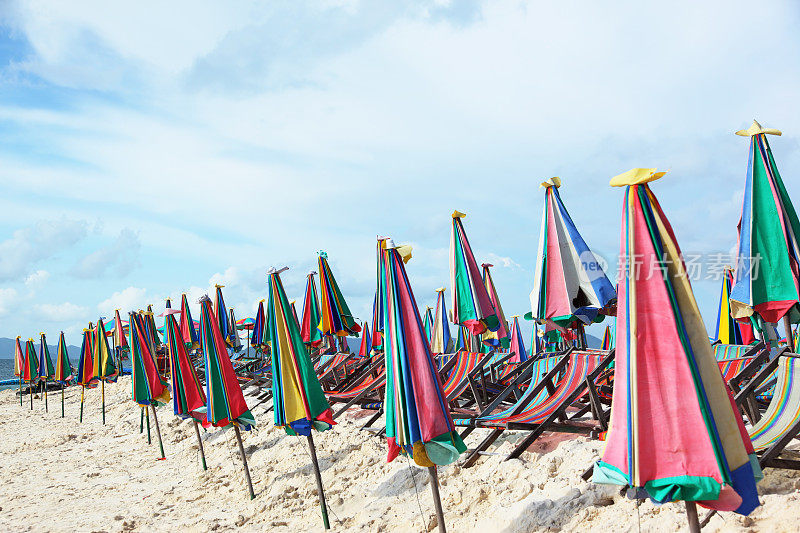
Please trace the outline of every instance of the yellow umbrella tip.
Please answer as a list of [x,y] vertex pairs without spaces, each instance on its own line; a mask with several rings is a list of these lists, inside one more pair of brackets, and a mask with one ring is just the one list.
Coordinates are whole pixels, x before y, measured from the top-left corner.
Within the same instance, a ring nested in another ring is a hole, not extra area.
[[547,188],[545,189],[552,187],[559,188],[561,185],[561,179],[558,177],[552,177],[542,182],[540,185],[541,188]]
[[435,289],[435,292],[443,292],[447,289],[445,287],[441,287],[437,289]]
[[610,186],[620,187],[646,183],[657,180],[667,173],[665,172],[667,171],[659,172],[654,168],[635,168],[614,177],[610,180]]
[[753,119],[753,122],[749,128],[745,130],[740,130],[735,132],[735,134],[740,136],[751,137],[760,134],[767,134],[781,136],[782,132],[776,129],[770,128],[763,128],[760,123]]
[[457,210],[454,210],[453,214],[452,212],[452,218],[461,218],[466,217],[466,213],[461,212]]

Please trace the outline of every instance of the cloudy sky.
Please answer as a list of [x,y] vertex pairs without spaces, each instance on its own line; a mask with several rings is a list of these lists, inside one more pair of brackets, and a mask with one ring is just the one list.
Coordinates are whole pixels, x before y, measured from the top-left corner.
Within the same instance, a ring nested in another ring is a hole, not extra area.
[[[541,179],[561,176],[563,198],[592,249],[612,261],[618,247],[621,191],[607,186],[610,177],[637,165],[671,170],[654,187],[686,253],[729,252],[733,246],[747,161],[748,141],[732,134],[756,119],[785,133],[769,140],[790,194],[800,199],[799,8],[796,2],[667,2],[497,2],[429,0],[412,1],[232,2],[56,2],[6,0],[0,4],[0,337],[64,331],[74,343],[86,321],[153,302],[159,310],[165,297],[187,291],[195,298],[216,281],[225,284],[226,301],[243,317],[265,293],[267,267],[291,266],[283,278],[290,296],[301,298],[304,277],[321,249],[328,251],[334,272],[356,316],[368,318],[374,286],[374,239],[378,233],[414,245],[414,258],[408,267],[419,303],[433,305],[435,288],[446,284],[450,215],[454,208],[469,214],[464,223],[479,261],[490,261],[507,316],[527,312],[542,204]],[[694,284],[708,326],[712,328],[719,283],[701,280]]]

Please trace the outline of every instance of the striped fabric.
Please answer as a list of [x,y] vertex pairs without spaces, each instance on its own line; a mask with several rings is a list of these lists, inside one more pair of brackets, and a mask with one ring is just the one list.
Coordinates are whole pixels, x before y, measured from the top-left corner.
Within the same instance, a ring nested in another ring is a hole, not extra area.
[[800,359],[793,357],[781,357],[778,364],[778,375],[774,395],[764,415],[754,427],[749,432],[753,446],[756,451],[762,451],[767,449],[785,434],[800,418]]
[[460,395],[468,388],[469,384],[467,376],[475,367],[485,354],[478,352],[465,352],[463,351],[456,354],[457,360],[456,364],[451,370],[449,375],[443,387],[443,391],[446,398],[454,398]]
[[723,377],[726,383],[732,379],[752,361],[755,357],[744,357],[740,358],[719,360],[717,362]]
[[554,394],[545,396],[544,401],[534,402],[526,409],[518,414],[499,419],[498,422],[507,423],[511,422],[536,424],[544,420],[560,407],[565,398],[572,394],[576,389],[600,363],[604,356],[599,354],[582,352],[572,354],[564,377],[559,384]]
[[353,388],[343,392],[337,391],[329,391],[325,392],[325,395],[339,399],[353,398],[365,390],[375,387],[379,387],[384,385],[386,380],[385,368],[380,371],[377,377],[371,376],[360,383],[360,384]]
[[752,346],[747,345],[727,344],[717,344],[713,345],[715,358],[719,361],[742,358]]

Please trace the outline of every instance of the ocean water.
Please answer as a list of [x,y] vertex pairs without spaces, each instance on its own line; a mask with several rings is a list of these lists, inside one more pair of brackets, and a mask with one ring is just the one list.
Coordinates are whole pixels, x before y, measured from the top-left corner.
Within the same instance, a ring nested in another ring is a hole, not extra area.
[[[0,380],[10,379],[15,377],[14,374],[14,363],[13,359],[0,359]],[[0,390],[8,388],[15,388],[19,387],[15,385],[15,386],[10,387],[6,386],[0,386]]]

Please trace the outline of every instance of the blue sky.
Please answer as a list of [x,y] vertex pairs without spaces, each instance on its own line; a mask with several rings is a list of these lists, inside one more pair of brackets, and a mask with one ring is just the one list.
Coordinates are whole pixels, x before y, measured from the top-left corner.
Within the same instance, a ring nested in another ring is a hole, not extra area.
[[[507,316],[528,311],[542,202],[541,179],[560,175],[562,197],[591,248],[612,261],[618,247],[621,192],[607,186],[610,177],[637,165],[671,170],[654,188],[685,252],[728,252],[735,244],[748,141],[732,134],[755,119],[785,134],[769,140],[791,196],[799,198],[800,143],[798,4],[791,2],[669,2],[654,6],[633,2],[326,1],[322,2],[140,2],[121,5],[76,0],[68,3],[9,1],[0,4],[0,337],[65,331],[73,343],[85,323],[118,308],[139,308],[187,290],[195,299],[215,282],[225,283],[226,302],[246,316],[264,295],[268,267],[290,265],[283,279],[290,296],[301,298],[304,277],[321,249],[326,250],[350,306],[361,319],[369,316],[374,285],[374,239],[378,233],[415,246],[414,258],[408,267],[419,303],[433,305],[436,287],[446,285],[450,214],[455,208],[468,214],[464,224],[479,260],[495,263],[494,278]],[[707,326],[713,327],[718,282],[694,283]]]

